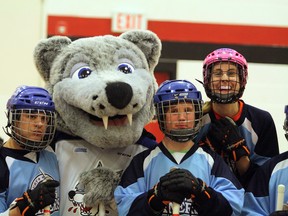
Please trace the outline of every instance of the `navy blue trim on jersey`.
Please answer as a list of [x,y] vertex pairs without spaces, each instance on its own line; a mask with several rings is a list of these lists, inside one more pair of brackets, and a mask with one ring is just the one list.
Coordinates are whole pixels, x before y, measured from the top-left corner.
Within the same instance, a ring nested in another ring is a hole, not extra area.
[[[0,147],[0,168],[1,172],[0,179],[0,214],[8,215],[9,211],[9,206],[15,199],[23,196],[23,193],[29,189],[32,190],[36,188],[38,184],[46,180],[47,178],[59,181],[60,179],[58,163],[56,156],[52,150],[49,146],[39,152],[31,152],[26,150],[12,149],[4,147]],[[55,190],[55,202],[50,205],[51,216],[58,216],[59,214],[60,196],[59,198],[60,193],[59,186]],[[44,214],[44,210],[42,208],[35,214],[40,216]]]
[[251,123],[251,125],[258,137],[258,141],[255,146],[254,152],[258,155],[259,155],[267,157],[272,157],[278,155],[279,153],[278,139],[277,137],[276,128],[272,117],[270,113],[264,110],[254,107],[243,102],[244,103],[243,108],[243,110],[240,119],[235,123],[239,126],[242,125],[245,119],[245,116]]
[[[245,102],[241,100],[243,103],[243,107],[242,112],[239,119],[235,122],[238,127],[241,134],[245,140],[246,144],[250,151],[250,167],[244,175],[238,177],[245,189],[246,188],[253,174],[254,174],[258,167],[262,165],[273,156],[279,155],[279,151],[278,140],[277,136],[276,129],[273,119],[270,113],[268,112],[244,103]],[[204,125],[197,136],[197,140],[204,140],[209,129],[211,122],[216,122],[216,117],[214,112],[211,110],[203,116]]]
[[[147,193],[159,181],[160,177],[166,174],[173,166],[190,170],[195,176],[202,179],[208,185],[211,190],[211,200],[202,205],[195,205],[190,198],[186,200],[181,204],[181,215],[235,215],[240,214],[244,198],[244,190],[235,176],[220,156],[209,148],[201,148],[196,144],[187,152],[178,164],[171,153],[166,149],[162,142],[154,148],[146,150],[133,157],[132,161],[123,174],[119,185],[116,189],[114,194],[116,202],[118,206],[119,215],[133,215],[150,216],[155,214],[147,203]],[[164,210],[163,215],[171,215],[171,206],[169,205]]]
[[[30,151],[26,150],[13,149],[2,147],[0,149],[0,168],[1,172],[0,179],[1,184],[0,185],[0,192],[2,192],[6,190],[9,186],[9,170],[6,163],[5,159],[7,156],[20,160],[24,161],[28,161],[32,163],[35,163],[26,157],[23,157]],[[37,156],[37,162],[39,159],[39,152],[36,152]]]
[[157,144],[156,139],[154,135],[149,132],[144,128],[142,132],[141,136],[136,143],[137,144],[143,145],[144,147],[151,148],[155,147],[158,143]]
[[[149,132],[144,128],[142,132],[141,136],[136,143],[136,144],[143,145],[143,146],[148,148],[152,148],[158,144],[154,135]],[[56,131],[54,138],[50,145],[55,152],[55,145],[57,141],[64,140],[78,140],[76,139],[82,140],[82,138],[78,136],[74,136],[60,131]]]
[[250,182],[246,190],[244,206],[242,216],[250,215],[248,216],[261,215],[268,215],[275,211],[276,207],[277,195],[277,188],[279,184],[283,184],[286,189],[284,193],[284,202],[283,204],[288,202],[288,166],[288,152],[285,152],[272,158],[257,169]]

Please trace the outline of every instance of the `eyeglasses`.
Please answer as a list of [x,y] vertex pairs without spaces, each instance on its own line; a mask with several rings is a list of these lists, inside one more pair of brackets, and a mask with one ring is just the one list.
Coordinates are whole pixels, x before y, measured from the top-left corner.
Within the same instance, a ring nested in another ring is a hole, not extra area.
[[232,78],[237,76],[238,75],[238,71],[232,70],[225,71],[219,70],[214,70],[216,71],[212,71],[212,76],[217,77],[221,77],[225,74],[224,73],[229,77]]

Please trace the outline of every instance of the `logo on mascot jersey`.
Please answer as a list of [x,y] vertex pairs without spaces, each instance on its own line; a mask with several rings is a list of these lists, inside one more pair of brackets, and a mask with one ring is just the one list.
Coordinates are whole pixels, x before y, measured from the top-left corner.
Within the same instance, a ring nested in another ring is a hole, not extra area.
[[[93,207],[86,206],[83,201],[83,198],[85,194],[85,190],[84,185],[78,182],[74,188],[74,189],[69,191],[68,194],[68,198],[71,203],[72,203],[71,207],[69,207],[67,211],[68,211],[69,215],[73,216],[73,214],[77,215],[86,216],[99,216],[100,206],[99,208],[99,203],[97,204]],[[117,207],[110,206],[107,208],[106,206],[105,211],[105,215],[108,216],[112,214],[113,216],[116,209]],[[99,160],[97,163],[96,168],[103,167],[104,167],[103,162]],[[123,172],[123,170],[117,172],[118,175],[121,176]]]
[[74,149],[74,152],[83,152],[87,153],[88,151],[88,149],[84,147],[78,147]]
[[72,206],[68,208],[68,211],[70,215],[77,214],[75,215],[88,216],[98,216],[99,214],[99,204],[92,208],[92,207],[85,206],[85,205],[83,202],[83,198],[85,194],[83,185],[82,185],[79,183],[77,183],[76,187],[75,185],[75,190],[73,190],[69,191],[68,196],[70,202],[71,200]]

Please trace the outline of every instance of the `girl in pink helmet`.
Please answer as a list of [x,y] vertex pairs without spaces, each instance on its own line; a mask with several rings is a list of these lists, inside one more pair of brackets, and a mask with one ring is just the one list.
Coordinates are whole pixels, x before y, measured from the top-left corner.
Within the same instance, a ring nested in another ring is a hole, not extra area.
[[205,103],[203,110],[204,114],[203,121],[204,126],[200,132],[200,136],[204,142],[209,145],[217,152],[221,155],[236,175],[245,188],[256,168],[272,157],[279,154],[278,141],[274,122],[269,112],[260,109],[247,104],[241,99],[247,82],[248,74],[248,65],[244,56],[235,50],[228,48],[220,48],[208,54],[204,60],[203,67],[203,84],[206,94],[211,100]]

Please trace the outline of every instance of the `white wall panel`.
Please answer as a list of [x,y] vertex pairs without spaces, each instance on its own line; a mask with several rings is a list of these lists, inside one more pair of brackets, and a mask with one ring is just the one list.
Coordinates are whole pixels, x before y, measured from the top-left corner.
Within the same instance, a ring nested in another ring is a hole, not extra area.
[[239,1],[235,0],[219,0],[215,1],[207,0],[178,0],[176,1],[158,0],[92,0],[45,0],[46,8],[46,13],[57,15],[74,15],[92,17],[111,17],[113,10],[134,11],[142,11],[146,14],[148,19],[155,20],[161,20],[197,22],[220,23],[229,24],[261,25],[266,26],[288,26],[288,18],[287,14],[288,4],[288,0],[255,0],[251,1],[247,0],[243,0]]

